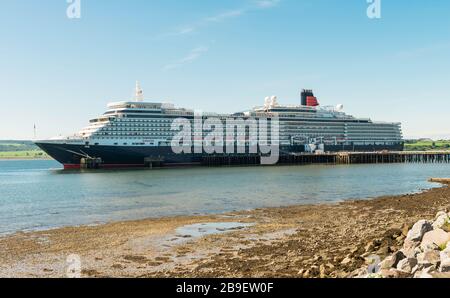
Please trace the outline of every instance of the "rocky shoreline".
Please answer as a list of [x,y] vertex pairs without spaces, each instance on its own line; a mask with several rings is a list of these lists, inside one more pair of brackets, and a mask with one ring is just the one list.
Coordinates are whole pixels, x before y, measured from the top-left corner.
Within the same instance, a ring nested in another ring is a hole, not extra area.
[[267,208],[209,216],[190,216],[110,223],[98,226],[69,227],[48,231],[21,233],[0,238],[0,277],[63,277],[67,276],[68,256],[80,256],[80,277],[296,277],[300,278],[391,277],[406,277],[445,274],[447,261],[441,259],[441,252],[446,252],[447,248],[424,245],[432,232],[441,234],[446,228],[440,224],[450,205],[450,188],[446,185],[419,193],[396,196],[388,196],[367,200],[347,201],[335,204],[307,205],[273,208]]
[[361,268],[355,272],[360,277],[407,277],[422,278],[443,277],[450,278],[450,212],[446,211],[439,211],[433,221],[421,220],[415,223],[410,230],[398,237],[404,240],[402,248],[386,258],[380,264],[370,264]]

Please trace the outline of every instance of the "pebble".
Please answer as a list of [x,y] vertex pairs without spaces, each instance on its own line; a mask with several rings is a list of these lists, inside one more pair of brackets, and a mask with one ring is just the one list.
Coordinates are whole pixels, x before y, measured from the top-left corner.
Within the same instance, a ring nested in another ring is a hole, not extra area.
[[352,259],[348,257],[344,258],[341,262],[341,265],[346,265],[352,262]]

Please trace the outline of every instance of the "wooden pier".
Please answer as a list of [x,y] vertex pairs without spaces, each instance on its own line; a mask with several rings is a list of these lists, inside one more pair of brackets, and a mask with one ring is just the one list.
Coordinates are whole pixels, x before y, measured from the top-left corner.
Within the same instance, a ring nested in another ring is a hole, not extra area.
[[[279,157],[277,165],[294,165],[325,164],[333,165],[340,164],[375,164],[398,163],[450,163],[450,151],[411,152],[389,152],[349,152],[327,153],[314,154],[310,153],[284,154]],[[261,155],[237,154],[224,154],[220,155],[205,155],[201,157],[201,162],[196,164],[213,167],[220,166],[261,165]],[[93,158],[83,157],[80,162],[80,169],[96,169],[103,168],[104,166],[101,158]],[[143,166],[150,169],[164,167],[164,158],[160,157],[149,157],[144,159]]]
[[[394,163],[450,163],[450,151],[416,152],[408,152],[349,152],[327,153],[316,154],[306,153],[285,155],[281,155],[277,164],[371,164]],[[255,155],[235,154],[233,155],[207,155],[202,158],[202,165],[207,166],[260,165],[261,163],[261,156]]]
[[343,153],[336,153],[336,164],[355,164],[378,163],[450,163],[450,151],[422,152],[406,152],[374,152],[370,153],[366,152],[362,153],[355,152]]

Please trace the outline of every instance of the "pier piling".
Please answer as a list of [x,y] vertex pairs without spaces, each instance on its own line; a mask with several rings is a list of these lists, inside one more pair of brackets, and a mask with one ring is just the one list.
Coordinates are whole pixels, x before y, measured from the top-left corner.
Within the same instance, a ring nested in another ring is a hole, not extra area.
[[80,161],[80,168],[85,169],[98,169],[100,168],[102,163],[102,159],[101,158],[97,158],[83,157]]
[[164,159],[160,157],[146,157],[148,158],[144,158],[144,163],[145,167],[152,169],[152,168],[157,167],[162,167],[164,163]]

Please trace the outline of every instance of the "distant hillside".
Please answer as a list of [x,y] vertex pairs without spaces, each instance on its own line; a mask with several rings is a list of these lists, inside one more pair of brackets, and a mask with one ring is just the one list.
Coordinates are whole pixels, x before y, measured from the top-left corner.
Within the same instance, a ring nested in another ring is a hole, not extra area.
[[38,159],[49,158],[49,156],[39,148],[31,141],[25,140],[0,140],[0,160],[7,159]]
[[39,149],[32,141],[24,140],[0,140],[0,152],[4,152],[23,151],[28,151],[39,150]]

